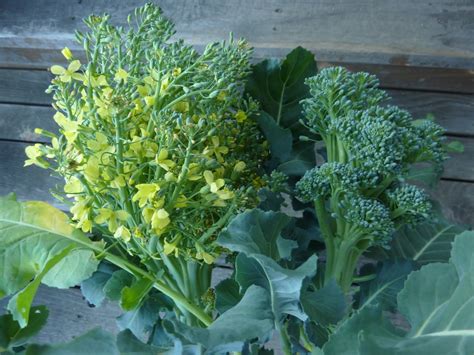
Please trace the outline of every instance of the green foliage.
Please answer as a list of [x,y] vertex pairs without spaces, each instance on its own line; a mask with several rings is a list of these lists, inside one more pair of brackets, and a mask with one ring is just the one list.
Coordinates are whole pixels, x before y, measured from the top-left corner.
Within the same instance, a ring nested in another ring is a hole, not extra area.
[[7,314],[0,316],[0,353],[11,351],[26,344],[31,338],[37,334],[46,323],[49,313],[45,306],[29,307],[29,317],[28,315],[29,322],[27,327],[20,327],[19,323],[15,320],[11,314]]
[[25,327],[28,322],[30,305],[40,283],[60,288],[67,288],[75,285],[91,276],[97,267],[98,261],[95,256],[94,250],[101,250],[100,246],[95,244],[79,231],[70,226],[68,218],[64,213],[45,203],[36,201],[20,202],[10,198],[1,198],[0,203],[0,264],[2,265],[0,281],[0,295],[5,296],[18,292],[9,302],[9,308],[15,320],[19,321],[21,327]]
[[374,258],[379,259],[402,260],[408,260],[412,261],[418,265],[437,262],[447,262],[450,256],[451,246],[455,236],[465,230],[461,226],[451,223],[442,216],[436,213],[436,218],[426,221],[415,226],[407,225],[400,227],[395,234],[389,249],[374,249],[369,255]]
[[379,308],[367,307],[356,313],[337,330],[324,347],[325,354],[407,354],[468,354],[474,345],[474,338],[471,333],[474,326],[474,309],[472,297],[474,290],[473,278],[474,268],[472,253],[474,249],[474,232],[464,232],[455,238],[449,263],[434,263],[423,266],[421,269],[410,274],[403,289],[398,295],[398,304],[399,310],[406,318],[410,325],[410,331],[405,331],[396,328],[383,318],[383,314]]
[[313,54],[301,47],[297,47],[288,54],[284,60],[272,59],[267,59],[252,67],[252,72],[247,83],[246,90],[251,96],[259,101],[262,107],[263,111],[267,112],[275,121],[277,125],[287,128],[294,128],[298,123],[301,110],[300,100],[308,96],[308,89],[304,84],[305,78],[309,77],[317,73],[317,69]]
[[206,329],[198,328],[192,328],[181,323],[171,322],[165,322],[167,330],[185,342],[202,344],[209,354],[217,354],[232,351],[241,351],[245,342],[257,338],[261,341],[266,339],[273,328],[274,319],[272,313],[268,307],[270,301],[268,293],[266,290],[258,286],[253,285],[248,288],[240,302],[234,307],[225,312],[210,326]]

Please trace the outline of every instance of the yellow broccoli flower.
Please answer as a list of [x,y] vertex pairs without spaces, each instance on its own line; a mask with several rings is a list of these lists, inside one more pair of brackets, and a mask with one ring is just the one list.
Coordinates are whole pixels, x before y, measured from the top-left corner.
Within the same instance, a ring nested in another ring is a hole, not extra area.
[[59,76],[60,81],[65,82],[69,82],[73,79],[81,81],[85,78],[84,77],[83,75],[76,72],[80,69],[81,65],[81,64],[79,60],[73,60],[69,65],[67,69],[61,66],[57,65],[53,65],[50,69],[51,73],[55,75]]
[[71,60],[73,57],[73,55],[71,51],[68,47],[65,47],[61,52],[63,55],[67,60]]
[[247,118],[247,116],[245,112],[241,110],[238,110],[234,117],[236,118],[237,122],[241,123],[245,121]]
[[207,184],[208,184],[212,193],[215,193],[225,185],[225,181],[222,178],[215,180],[214,175],[211,171],[207,170],[203,172],[203,175]]
[[72,194],[72,195],[81,193],[83,190],[83,186],[81,182],[77,177],[73,176],[66,181],[66,183],[63,189],[66,194]]
[[181,101],[177,103],[176,103],[173,108],[176,112],[183,113],[185,113],[189,111],[190,106],[188,101]]
[[191,181],[193,181],[200,180],[202,176],[200,173],[201,169],[199,164],[195,163],[190,163],[189,166],[189,170],[187,175],[187,179]]
[[36,165],[42,168],[47,168],[51,165],[46,160],[42,158],[44,154],[41,150],[42,145],[40,144],[36,144],[33,146],[27,146],[25,149],[25,153],[29,159],[25,160],[24,166]]
[[70,212],[73,214],[72,219],[77,221],[76,227],[81,229],[85,232],[90,232],[92,229],[92,223],[89,218],[90,212],[90,205],[89,207],[90,199],[78,199],[74,205],[70,208]]
[[168,171],[176,165],[175,162],[169,159],[167,159],[169,154],[167,149],[161,149],[159,153],[156,157],[156,161],[158,165],[167,171]]
[[213,264],[216,258],[210,254],[206,252],[200,244],[196,244],[196,248],[197,252],[196,255],[196,259],[201,260],[202,260],[207,264]]
[[126,211],[122,210],[115,211],[111,209],[107,208],[102,208],[98,210],[99,214],[95,217],[94,221],[99,224],[107,223],[109,231],[113,234],[119,226],[119,222],[127,220],[129,215]]
[[179,235],[178,236],[174,238],[174,239],[170,244],[166,239],[164,242],[163,250],[166,255],[168,255],[172,253],[174,253],[175,257],[178,257],[179,251],[178,247],[177,246],[181,240],[183,236]]
[[180,75],[182,71],[181,68],[177,67],[175,68],[174,68],[172,72],[172,76],[176,77]]
[[121,68],[119,68],[114,77],[114,79],[115,81],[121,83],[119,82],[123,82],[122,81],[126,83],[128,79],[128,72]]
[[64,135],[69,143],[73,143],[77,137],[80,122],[78,121],[72,121],[67,118],[64,114],[58,111],[58,113],[57,111],[53,117],[53,118],[58,125],[62,128],[63,132]]
[[145,204],[153,199],[156,193],[160,190],[160,186],[159,185],[155,183],[150,183],[152,184],[140,184],[136,185],[137,190],[138,190],[132,198],[133,203],[134,202],[138,200],[140,208],[141,208],[146,205]]
[[227,154],[229,151],[228,147],[220,145],[220,140],[218,136],[212,136],[211,139],[212,145],[211,147],[207,146],[203,152],[203,154],[210,157],[213,155],[215,155],[218,162],[223,163],[224,161],[223,157],[221,156]]
[[114,237],[118,239],[122,239],[123,241],[128,242],[131,240],[131,234],[128,228],[122,225],[123,226],[118,227],[115,233],[114,232]]
[[[87,147],[92,150],[92,151],[97,152],[108,150],[108,151],[112,152],[116,149],[115,148],[114,146],[109,146],[107,136],[100,132],[96,132],[95,135],[96,140],[89,140],[87,143]],[[112,151],[109,150],[112,149]]]
[[162,209],[155,210],[155,211],[151,219],[152,227],[154,229],[157,234],[161,234],[168,225],[169,225],[170,221],[169,214],[165,209],[161,208]]
[[84,169],[84,174],[86,178],[89,182],[93,182],[97,181],[100,176],[99,161],[95,156],[91,156],[87,162]]

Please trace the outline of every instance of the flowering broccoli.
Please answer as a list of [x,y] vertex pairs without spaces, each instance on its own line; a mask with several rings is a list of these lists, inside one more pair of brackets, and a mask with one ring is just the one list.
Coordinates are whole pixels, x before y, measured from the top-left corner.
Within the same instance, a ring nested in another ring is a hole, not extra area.
[[197,303],[210,286],[210,266],[222,250],[213,240],[236,212],[257,205],[257,189],[261,187],[259,179],[262,163],[268,154],[263,138],[255,121],[248,116],[258,108],[253,101],[244,99],[243,92],[244,81],[250,71],[249,57],[252,51],[244,40],[211,43],[200,53],[180,40],[173,40],[174,26],[156,5],[147,4],[128,18],[128,29],[113,26],[108,15],[92,16],[85,20],[89,32],[76,34],[85,49],[87,60],[82,64],[69,49],[62,51],[69,66],[52,65],[51,71],[55,76],[47,92],[53,93],[55,116],[61,134],[42,131],[52,139],[52,145],[38,145],[27,148],[28,165],[33,164],[50,169],[65,179],[64,194],[70,199],[73,224],[85,232],[98,232],[104,240],[121,249],[122,254],[136,256],[154,275],[165,270],[164,277],[175,290]]
[[327,155],[327,162],[308,171],[296,185],[297,195],[303,202],[313,202],[327,249],[326,279],[335,278],[346,291],[351,285],[356,264],[362,253],[372,246],[387,247],[396,228],[401,225],[418,223],[430,215],[431,203],[423,190],[405,183],[404,178],[411,164],[422,162],[434,164],[440,170],[446,154],[443,144],[443,128],[428,120],[414,121],[409,113],[394,106],[382,105],[387,98],[386,92],[378,88],[378,81],[375,76],[364,73],[352,73],[341,67],[326,68],[306,81],[310,88],[311,97],[303,100],[304,116],[302,122],[311,132],[320,136],[325,143]]

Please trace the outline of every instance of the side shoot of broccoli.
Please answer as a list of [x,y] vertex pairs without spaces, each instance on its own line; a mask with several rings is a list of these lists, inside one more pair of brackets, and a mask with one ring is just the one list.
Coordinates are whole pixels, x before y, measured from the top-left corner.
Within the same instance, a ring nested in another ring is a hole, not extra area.
[[364,73],[352,73],[341,67],[325,68],[305,82],[310,86],[311,97],[303,101],[304,115],[302,122],[310,131],[320,136],[325,143],[327,154],[327,162],[308,171],[296,185],[297,195],[302,201],[313,203],[327,250],[325,280],[335,279],[346,292],[350,289],[358,260],[369,247],[376,246],[388,247],[395,230],[403,224],[415,224],[430,216],[431,206],[428,195],[420,188],[406,183],[404,178],[411,164],[422,162],[433,163],[437,169],[442,169],[442,164],[446,157],[443,141],[444,129],[430,121],[414,121],[409,113],[394,106],[382,105],[389,96],[379,88],[377,77]]

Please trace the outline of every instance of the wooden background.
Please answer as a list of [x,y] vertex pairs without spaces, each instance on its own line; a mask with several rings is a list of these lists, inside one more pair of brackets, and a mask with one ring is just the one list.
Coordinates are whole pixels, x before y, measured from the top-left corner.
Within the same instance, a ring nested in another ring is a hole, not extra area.
[[[362,70],[377,74],[393,99],[393,103],[409,110],[418,118],[431,112],[447,130],[448,139],[457,139],[465,145],[465,153],[455,155],[447,162],[443,177],[434,195],[443,205],[447,217],[456,222],[474,225],[474,167],[472,158],[474,151],[474,0],[428,0],[424,1],[402,0],[312,0],[164,0],[155,1],[176,24],[178,35],[198,47],[210,41],[225,39],[231,31],[237,37],[244,36],[255,48],[255,57],[282,56],[299,44],[314,52],[320,66],[343,65],[353,70]],[[40,141],[33,131],[37,127],[53,130],[51,98],[44,93],[51,77],[47,70],[52,64],[65,64],[60,51],[65,45],[79,53],[79,48],[73,41],[74,30],[84,28],[81,19],[92,13],[111,12],[116,23],[123,24],[128,13],[145,1],[67,0],[0,0],[0,196],[14,190],[21,199],[39,199],[55,203],[48,190],[58,182],[48,176],[47,172],[35,167],[23,168],[24,148],[29,144]],[[84,303],[75,289],[54,294],[53,299],[71,300],[71,306],[61,312],[58,305],[52,318],[75,325],[70,332],[64,331],[58,322],[49,322],[49,332],[40,339],[49,340],[52,334],[66,340],[73,334],[97,324],[109,324],[114,316],[113,312],[99,311],[96,315],[101,321],[92,321],[94,316],[84,312]],[[52,303],[47,290],[42,290],[42,300]]]

